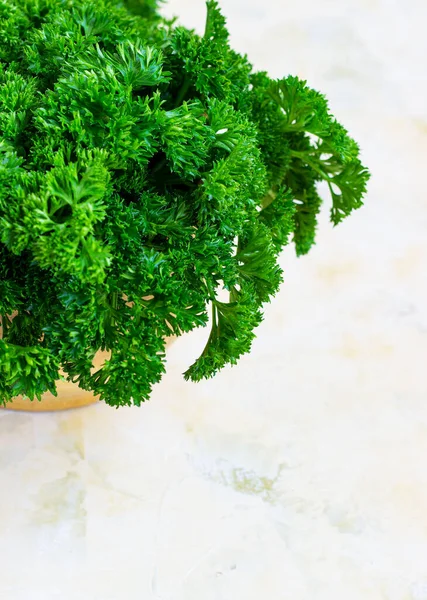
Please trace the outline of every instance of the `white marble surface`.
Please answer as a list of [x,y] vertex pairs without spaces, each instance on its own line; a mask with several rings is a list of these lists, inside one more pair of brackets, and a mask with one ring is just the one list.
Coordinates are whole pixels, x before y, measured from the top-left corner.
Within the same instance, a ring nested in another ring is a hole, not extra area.
[[[196,385],[183,382],[181,374],[203,345],[207,330],[179,340],[169,353],[169,373],[144,408],[114,410],[102,405],[61,414],[0,414],[0,600],[427,600],[427,196],[425,177],[427,166],[427,39],[425,35],[427,8],[424,0],[222,0],[236,47],[274,75],[297,73],[329,96],[332,107],[363,147],[364,160],[374,172],[365,209],[333,231],[323,217],[317,246],[310,256],[297,260],[289,249],[281,260],[287,276],[281,295],[270,306],[251,355],[209,382]],[[173,0],[164,10],[181,15],[184,23],[202,28],[204,8],[200,0]]]

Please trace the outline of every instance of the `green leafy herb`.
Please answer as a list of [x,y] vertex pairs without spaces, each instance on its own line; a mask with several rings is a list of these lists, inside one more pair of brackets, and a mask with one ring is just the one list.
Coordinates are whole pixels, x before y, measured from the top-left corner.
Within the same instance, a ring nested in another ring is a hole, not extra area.
[[[149,398],[153,385],[160,380],[165,368],[165,338],[209,325],[211,329],[206,346],[184,377],[196,381],[211,376],[249,351],[265,305],[276,294],[283,279],[277,255],[293,239],[297,254],[305,254],[314,242],[318,215],[322,202],[316,186],[325,181],[330,192],[331,220],[335,225],[361,205],[369,174],[360,162],[358,146],[331,114],[326,99],[295,76],[273,81],[266,73],[255,73],[247,59],[231,49],[226,22],[215,0],[208,0],[206,26],[202,36],[161,17],[155,0],[0,0],[0,401],[7,402],[20,393],[38,399],[47,389],[54,393],[60,367],[67,378],[96,393],[111,406],[138,404]],[[93,360],[98,350],[108,350],[110,358],[94,373]]]

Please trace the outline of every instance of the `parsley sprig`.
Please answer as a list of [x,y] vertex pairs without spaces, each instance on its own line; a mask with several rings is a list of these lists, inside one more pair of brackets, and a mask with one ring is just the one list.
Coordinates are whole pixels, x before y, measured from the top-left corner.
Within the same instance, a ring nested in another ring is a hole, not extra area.
[[[325,181],[330,192],[331,220],[335,225],[361,205],[369,174],[360,161],[358,146],[331,114],[325,97],[294,76],[272,81],[265,72],[255,73],[247,58],[231,49],[226,23],[215,0],[208,0],[206,26],[202,36],[159,16],[155,0],[0,0],[0,322],[0,398],[4,403],[20,393],[38,399],[47,389],[54,393],[60,367],[68,379],[97,394],[111,406],[139,404],[147,398],[165,370],[165,338],[210,324],[210,336],[200,356],[184,375],[194,381],[211,376],[249,351],[265,305],[276,294],[283,279],[277,255],[292,240],[298,254],[305,254],[314,243],[318,213],[322,203],[316,186]],[[98,350],[110,351],[110,358],[94,373],[93,359]],[[224,288],[230,294],[227,302],[220,293]]]

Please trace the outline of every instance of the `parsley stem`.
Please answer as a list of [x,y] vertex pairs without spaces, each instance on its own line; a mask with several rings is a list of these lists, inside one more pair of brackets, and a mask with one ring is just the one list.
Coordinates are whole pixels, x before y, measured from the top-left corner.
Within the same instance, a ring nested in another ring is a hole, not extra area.
[[304,162],[320,175],[324,180],[329,181],[330,181],[330,178],[323,170],[310,160],[308,159],[306,154],[296,151],[291,151],[291,156],[292,156],[299,159],[303,162]]
[[327,183],[329,190],[333,199],[335,195],[332,186],[332,178],[328,176],[325,172],[314,163],[307,159],[306,154],[295,151],[291,151],[291,155],[295,157],[295,158],[299,158],[302,162],[304,162],[309,166],[323,178]]
[[175,107],[177,107],[181,105],[190,87],[191,83],[190,77],[186,77],[178,93],[177,98],[175,103]]
[[276,199],[277,195],[277,193],[271,189],[265,194],[261,202],[261,212],[266,208]]

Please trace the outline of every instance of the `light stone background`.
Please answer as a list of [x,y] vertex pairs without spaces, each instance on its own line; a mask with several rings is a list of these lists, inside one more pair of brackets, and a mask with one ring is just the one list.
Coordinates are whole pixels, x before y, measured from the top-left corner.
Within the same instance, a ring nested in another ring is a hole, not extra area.
[[[257,68],[269,70],[272,75],[297,74],[328,95],[333,111],[363,147],[363,158],[373,172],[365,207],[337,229],[329,227],[325,210],[316,247],[308,257],[297,260],[289,248],[281,258],[286,280],[280,295],[269,307],[250,356],[212,381],[196,385],[183,382],[181,374],[201,349],[208,332],[204,329],[178,341],[169,354],[168,375],[156,389],[151,402],[142,408],[114,410],[103,405],[61,414],[0,414],[0,600],[427,600],[427,192],[425,182],[427,166],[427,8],[424,0],[222,0],[236,48],[247,53]],[[181,15],[182,23],[202,29],[205,8],[199,0],[172,0],[164,11]]]

